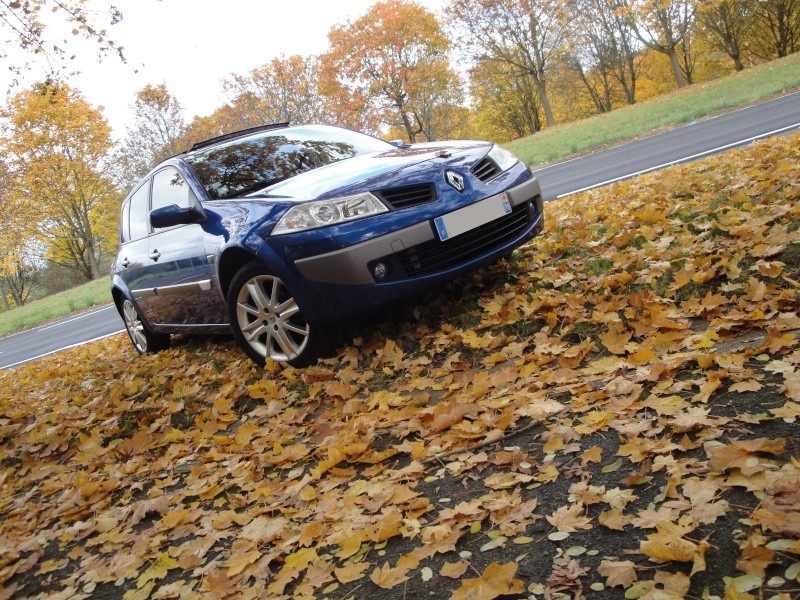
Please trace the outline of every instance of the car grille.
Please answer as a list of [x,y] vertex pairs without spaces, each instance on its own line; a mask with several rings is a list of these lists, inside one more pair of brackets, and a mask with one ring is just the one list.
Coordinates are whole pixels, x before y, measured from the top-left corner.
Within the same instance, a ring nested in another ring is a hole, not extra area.
[[396,253],[406,276],[419,275],[450,267],[472,258],[517,236],[531,222],[530,203],[526,202],[513,208],[511,213],[447,241],[433,240]]
[[436,190],[434,184],[419,184],[376,191],[375,194],[392,208],[397,210],[432,202],[436,199]]
[[474,165],[471,170],[472,174],[480,180],[484,182],[493,178],[500,174],[500,169],[494,161],[487,157],[486,157]]

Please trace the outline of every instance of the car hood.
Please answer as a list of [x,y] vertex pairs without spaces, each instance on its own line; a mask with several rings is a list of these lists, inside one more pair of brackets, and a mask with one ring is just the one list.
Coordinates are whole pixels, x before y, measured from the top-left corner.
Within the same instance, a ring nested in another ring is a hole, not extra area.
[[389,186],[394,177],[407,177],[412,174],[424,179],[427,171],[438,171],[446,165],[454,167],[471,165],[485,155],[492,144],[486,142],[458,141],[443,143],[422,143],[378,153],[364,154],[343,160],[309,171],[250,195],[250,197],[293,200],[315,200]]

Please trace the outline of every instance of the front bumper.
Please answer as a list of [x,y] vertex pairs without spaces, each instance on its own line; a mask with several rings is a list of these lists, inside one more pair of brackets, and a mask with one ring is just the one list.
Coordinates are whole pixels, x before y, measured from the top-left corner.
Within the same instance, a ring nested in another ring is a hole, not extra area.
[[[337,251],[297,260],[295,264],[301,275],[308,281],[343,286],[363,286],[418,277],[456,268],[461,264],[468,263],[521,244],[541,230],[543,206],[540,187],[537,179],[533,178],[505,191],[513,212],[500,219],[482,224],[470,232],[444,242],[440,241],[431,220],[427,220],[402,229]],[[386,275],[379,280],[373,274],[373,269],[378,262],[383,265]]]

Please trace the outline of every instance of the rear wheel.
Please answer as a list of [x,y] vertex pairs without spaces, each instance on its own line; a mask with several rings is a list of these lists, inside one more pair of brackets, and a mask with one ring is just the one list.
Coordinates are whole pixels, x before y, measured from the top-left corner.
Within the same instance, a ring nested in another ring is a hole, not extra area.
[[136,308],[129,299],[124,299],[121,309],[122,316],[125,323],[128,334],[136,350],[141,354],[159,351],[169,347],[170,343],[170,338],[168,334],[163,334],[152,332],[141,319]]
[[236,340],[245,353],[257,364],[263,365],[267,358],[279,362],[286,362],[295,367],[306,366],[316,359],[328,337],[327,329],[309,324],[305,319],[294,297],[280,278],[270,273],[264,264],[254,260],[241,268],[234,277],[229,288],[227,300],[230,321]]

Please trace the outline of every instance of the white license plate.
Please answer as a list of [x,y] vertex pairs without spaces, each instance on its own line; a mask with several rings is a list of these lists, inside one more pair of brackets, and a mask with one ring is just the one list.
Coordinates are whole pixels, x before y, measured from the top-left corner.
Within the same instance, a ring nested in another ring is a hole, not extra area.
[[434,221],[440,240],[445,241],[467,232],[489,222],[504,216],[512,212],[510,203],[506,193],[502,193],[437,218]]

